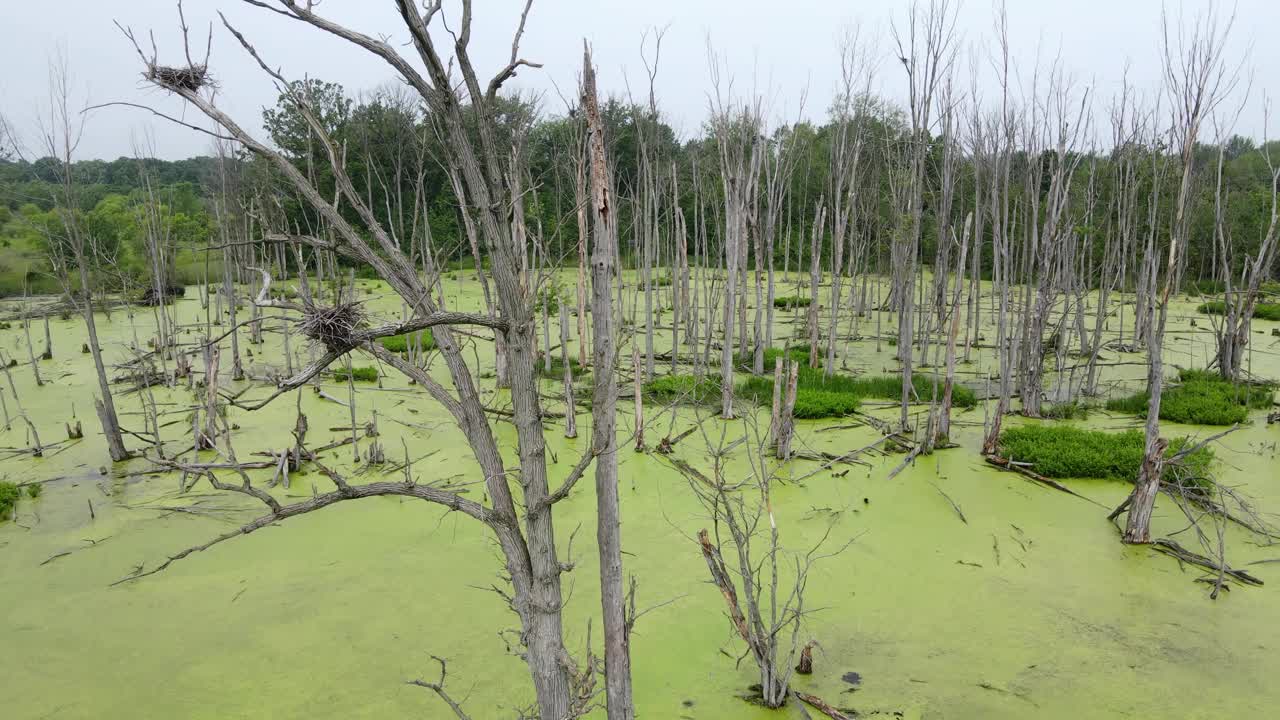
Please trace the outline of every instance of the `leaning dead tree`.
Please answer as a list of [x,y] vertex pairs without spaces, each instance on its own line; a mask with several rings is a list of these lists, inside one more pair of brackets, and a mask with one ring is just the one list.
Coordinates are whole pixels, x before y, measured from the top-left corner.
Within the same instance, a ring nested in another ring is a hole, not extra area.
[[88,229],[79,214],[79,190],[73,171],[73,157],[83,129],[83,115],[79,120],[71,105],[71,80],[66,63],[50,65],[50,94],[49,123],[42,132],[46,153],[58,161],[58,201],[60,225],[48,238],[51,265],[66,295],[81,313],[88,337],[87,346],[93,361],[98,388],[94,403],[111,460],[117,463],[131,456],[126,448],[104,361],[96,323],[94,297],[99,288],[94,279],[95,271],[108,264],[105,259],[111,254]]
[[[1168,441],[1160,436],[1159,419],[1164,378],[1164,334],[1169,312],[1169,301],[1177,281],[1176,272],[1190,235],[1190,211],[1193,203],[1192,180],[1195,149],[1203,124],[1236,84],[1238,73],[1229,66],[1225,57],[1226,43],[1233,21],[1222,22],[1212,12],[1187,28],[1184,23],[1173,29],[1166,14],[1163,18],[1163,68],[1171,115],[1169,138],[1181,168],[1163,274],[1156,265],[1149,284],[1153,317],[1147,330],[1148,372],[1147,382],[1149,394],[1145,431],[1145,455],[1131,497],[1127,500],[1128,514],[1123,539],[1126,543],[1150,543],[1150,521],[1159,489]],[[1164,282],[1156,295],[1159,280]]]
[[[269,164],[325,223],[325,236],[276,231],[267,239],[307,245],[370,265],[400,297],[410,313],[400,321],[373,325],[350,300],[338,298],[329,306],[270,299],[268,275],[254,303],[301,316],[301,332],[323,348],[323,353],[253,408],[300,387],[352,351],[364,352],[409,377],[449,413],[467,439],[485,485],[488,504],[480,504],[436,483],[403,482],[350,485],[338,473],[326,472],[336,489],[303,502],[285,506],[246,480],[243,488],[222,484],[208,471],[209,482],[252,495],[269,507],[269,514],[205,546],[343,501],[382,495],[415,497],[461,512],[488,527],[503,553],[510,593],[502,593],[520,619],[523,652],[543,720],[577,717],[590,708],[592,692],[564,645],[562,576],[570,567],[558,554],[553,516],[554,505],[568,496],[597,453],[588,451],[553,491],[547,467],[543,419],[536,369],[537,345],[534,287],[525,274],[526,250],[511,219],[522,201],[520,159],[503,144],[494,112],[503,85],[524,67],[539,67],[518,54],[530,3],[526,1],[513,37],[509,60],[485,82],[471,60],[472,2],[462,0],[460,17],[450,21],[445,45],[433,30],[446,22],[441,2],[396,1],[397,12],[412,41],[413,61],[388,42],[344,26],[320,14],[312,2],[244,0],[253,5],[351,43],[388,64],[421,99],[438,134],[460,203],[465,207],[489,262],[496,314],[451,311],[430,291],[434,280],[419,273],[348,174],[345,153],[320,121],[306,93],[299,92],[223,17],[224,26],[306,121],[329,163],[338,197],[325,197],[305,174],[216,105],[211,89],[208,57],[195,61],[183,21],[185,64],[169,68],[134,42],[149,82],[180,97],[215,123],[218,135],[232,139]],[[518,468],[506,467],[471,369],[467,366],[454,327],[467,325],[489,330],[502,345],[510,385],[511,421],[517,430]],[[431,328],[453,388],[449,390],[422,368],[381,347],[377,339]],[[627,669],[613,664],[608,672],[621,676]],[[338,210],[339,199],[357,220]],[[620,609],[610,608],[605,617],[619,617]],[[616,623],[607,623],[606,632],[617,632]]]

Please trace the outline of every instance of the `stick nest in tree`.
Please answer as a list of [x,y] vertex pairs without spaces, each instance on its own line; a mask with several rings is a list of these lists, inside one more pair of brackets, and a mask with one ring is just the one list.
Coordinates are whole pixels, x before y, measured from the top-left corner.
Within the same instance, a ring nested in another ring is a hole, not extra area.
[[365,313],[358,302],[348,302],[330,306],[321,306],[310,303],[305,307],[299,330],[306,336],[321,343],[329,350],[345,351],[355,346],[355,342],[351,339],[354,332],[359,329],[365,320]]
[[150,65],[145,76],[150,81],[167,88],[188,90],[193,92],[212,84],[212,79],[205,65],[192,65],[185,67],[172,67],[156,65]]

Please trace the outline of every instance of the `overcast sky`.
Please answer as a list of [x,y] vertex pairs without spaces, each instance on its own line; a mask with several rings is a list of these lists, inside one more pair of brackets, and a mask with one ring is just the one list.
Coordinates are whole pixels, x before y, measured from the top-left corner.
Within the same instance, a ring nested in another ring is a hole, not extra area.
[[[672,124],[685,136],[695,134],[708,108],[708,43],[723,57],[737,93],[763,93],[775,122],[795,118],[806,90],[805,115],[822,118],[839,78],[838,39],[851,27],[880,46],[877,91],[895,99],[903,95],[904,71],[891,51],[890,22],[904,18],[906,2],[896,0],[535,0],[522,45],[522,57],[545,64],[541,70],[524,69],[510,86],[542,93],[546,110],[559,113],[564,107],[555,87],[572,97],[580,64],[582,38],[592,42],[603,91],[645,97],[647,84],[641,53],[641,35],[648,28],[667,26],[656,86],[658,102]],[[140,60],[111,21],[155,34],[162,63],[181,64],[181,46],[174,0],[0,0],[0,111],[32,145],[47,94],[49,59],[64,52],[72,72],[77,106],[117,101],[143,103],[197,123],[204,118],[140,81]],[[1102,120],[1128,66],[1130,82],[1153,94],[1159,87],[1160,0],[1007,0],[1014,67],[1026,78],[1037,63],[1058,56],[1080,85],[1093,86],[1095,117]],[[388,82],[393,76],[384,64],[344,41],[236,0],[186,0],[187,18],[201,55],[208,27],[220,9],[287,78],[309,76],[340,82],[353,94]],[[1184,0],[1180,11],[1190,19],[1214,4],[1226,16],[1237,9],[1230,56],[1236,63],[1248,56],[1252,94],[1236,129],[1260,139],[1264,130],[1263,95],[1280,95],[1280,44],[1266,42],[1280,26],[1280,1],[1241,0],[1237,3]],[[209,137],[129,108],[107,108],[91,113],[77,156],[113,159],[144,145],[159,157],[180,158],[209,152]],[[274,88],[222,26],[215,23],[211,67],[220,85],[218,105],[260,133],[261,109],[275,103]],[[505,63],[521,0],[478,0],[472,59],[489,74]],[[323,0],[321,12],[352,27],[400,43],[407,39],[388,0]],[[968,55],[975,49],[988,58],[994,18],[990,0],[969,0],[960,6],[957,29],[963,47],[960,85],[969,87]],[[999,90],[987,71],[978,91],[990,98]]]

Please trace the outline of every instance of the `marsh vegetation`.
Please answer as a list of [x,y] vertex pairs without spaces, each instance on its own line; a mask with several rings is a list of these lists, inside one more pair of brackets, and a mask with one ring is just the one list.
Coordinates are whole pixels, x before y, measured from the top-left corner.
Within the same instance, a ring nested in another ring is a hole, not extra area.
[[[214,155],[180,167],[140,157],[124,171],[75,158],[73,84],[66,66],[55,66],[37,156],[2,160],[0,386],[5,467],[0,473],[0,675],[24,690],[4,700],[13,717],[541,717],[976,717],[1262,716],[1272,705],[1280,606],[1264,579],[1277,554],[1275,388],[1280,379],[1280,319],[1274,316],[1280,207],[1273,143],[1236,136],[1227,107],[1243,90],[1225,18],[1164,19],[1162,104],[1131,87],[1104,102],[1055,63],[1029,80],[1014,72],[1003,9],[984,66],[999,96],[969,88],[951,3],[913,3],[892,26],[890,52],[851,30],[834,49],[842,79],[823,121],[783,118],[761,97],[741,95],[712,53],[708,120],[694,135],[679,137],[660,108],[662,30],[643,35],[648,103],[608,97],[586,46],[568,109],[557,115],[507,87],[540,67],[519,50],[531,6],[515,17],[509,57],[488,70],[471,58],[472,10],[397,1],[405,47],[332,22],[318,3],[258,3],[295,29],[386,62],[402,84],[358,97],[265,54],[229,21],[201,43],[180,5],[172,53],[121,27],[147,81],[213,127]],[[242,52],[281,92],[260,136],[218,102],[239,80],[214,74],[219,52]],[[902,104],[876,94],[880,74],[905,74]]]

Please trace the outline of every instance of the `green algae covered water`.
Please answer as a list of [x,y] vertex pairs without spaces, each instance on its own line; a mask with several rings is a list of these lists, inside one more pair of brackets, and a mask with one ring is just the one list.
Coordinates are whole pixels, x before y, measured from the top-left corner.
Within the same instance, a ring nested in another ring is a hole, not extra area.
[[[449,659],[448,689],[475,718],[510,718],[533,700],[524,664],[509,650],[517,620],[489,587],[499,582],[500,552],[478,523],[420,501],[383,498],[344,503],[214,546],[138,582],[112,583],[254,518],[260,510],[240,496],[216,492],[204,482],[182,495],[176,474],[139,474],[150,466],[140,459],[109,468],[92,409],[94,382],[81,322],[53,319],[54,359],[39,363],[47,384],[39,389],[25,364],[11,369],[22,406],[47,444],[62,439],[73,414],[84,424],[86,440],[52,448],[41,458],[6,452],[0,473],[7,481],[48,480],[39,499],[22,498],[15,520],[0,523],[0,680],[4,718],[446,718],[449,712],[431,692],[404,681],[437,676],[432,654]],[[1144,547],[1123,547],[1106,515],[1129,491],[1124,482],[1068,481],[1081,500],[986,466],[977,454],[984,410],[956,413],[955,448],[924,457],[891,480],[887,477],[902,456],[863,456],[869,463],[807,476],[817,464],[798,460],[782,468],[772,501],[784,545],[803,553],[826,532],[847,550],[815,566],[801,640],[816,639],[815,674],[794,679],[794,686],[863,715],[916,718],[1266,718],[1280,701],[1279,549],[1234,526],[1227,531],[1228,559],[1268,581],[1264,588],[1237,587],[1211,602],[1199,571]],[[625,571],[638,579],[637,605],[656,608],[640,619],[632,645],[638,718],[800,718],[796,707],[767,711],[739,699],[756,677],[729,625],[692,536],[708,522],[684,479],[656,455],[626,451],[619,455]],[[459,431],[421,391],[391,374],[358,390],[360,423],[377,411],[382,442],[395,462],[408,453],[419,481],[452,481],[476,497],[475,467]],[[590,618],[598,614],[592,485],[583,482],[556,514],[560,548],[579,568],[566,577],[568,644],[580,654]],[[1219,478],[1248,494],[1267,517],[1280,507],[1279,430],[1255,410],[1250,424],[1217,446]],[[229,410],[240,457],[289,445],[295,402],[286,397],[259,411]],[[1211,333],[1191,326],[1193,304],[1182,302],[1170,332],[1168,362],[1199,367],[1211,353]],[[154,388],[165,439],[174,453],[190,442],[191,390]],[[847,453],[878,437],[866,426],[817,433],[835,422],[800,422],[797,444],[808,449]],[[107,359],[121,362],[130,343],[154,333],[149,311],[100,318]],[[344,435],[348,408],[306,389],[300,399],[316,445]],[[547,426],[553,483],[565,475],[590,442],[586,417],[577,440],[564,440],[559,425]],[[1251,371],[1280,379],[1275,323],[1254,322]],[[893,370],[892,348],[861,339],[847,347],[849,372]],[[1133,389],[1142,382],[1142,356],[1107,353],[1104,386]],[[1180,513],[1164,498],[1157,505],[1155,535],[1172,535],[1197,550]],[[280,335],[269,334],[245,365],[259,377],[282,365]],[[274,493],[284,501],[328,490],[325,477],[309,471]],[[682,408],[649,427],[650,442],[693,424],[694,409]],[[356,482],[385,478],[378,467],[359,472],[348,445],[327,453]],[[120,387],[117,403],[126,427],[141,428],[141,395]],[[396,316],[400,306],[379,283],[364,283],[371,309]],[[17,450],[29,445],[12,396],[5,392],[13,419],[0,444]],[[26,358],[25,336],[18,324],[0,333],[4,355]],[[676,454],[695,465],[708,466],[707,450],[695,435],[681,442]],[[451,278],[446,288],[460,307],[479,304],[475,285]],[[1085,424],[1106,430],[1137,426],[1134,419],[1095,411]],[[994,358],[980,352],[960,377],[978,388]],[[205,312],[191,294],[176,307],[183,323],[202,322]],[[1212,433],[1212,429],[1165,425],[1165,435]],[[514,430],[499,422],[501,445],[514,454]],[[346,386],[328,379],[324,394],[345,401]],[[630,436],[630,407],[622,406],[618,430]],[[780,311],[777,324],[785,334],[795,316]],[[268,394],[260,383],[245,398]],[[299,363],[308,356],[294,337]],[[199,342],[196,327],[182,341]],[[252,471],[265,484],[271,471]]]

